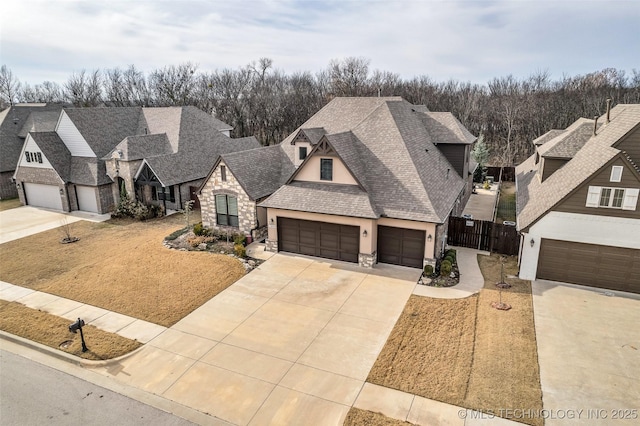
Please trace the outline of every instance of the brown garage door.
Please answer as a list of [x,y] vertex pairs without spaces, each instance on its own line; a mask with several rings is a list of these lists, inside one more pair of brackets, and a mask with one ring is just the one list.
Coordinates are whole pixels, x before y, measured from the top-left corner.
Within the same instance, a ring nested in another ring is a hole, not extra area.
[[629,292],[640,293],[640,250],[553,240],[543,239],[541,245],[537,274],[538,278]]
[[278,241],[279,251],[283,251],[358,263],[359,243],[359,227],[320,222],[302,220],[287,218],[278,218]]
[[383,226],[378,226],[378,261],[384,263],[388,263],[411,267],[422,268],[423,264],[425,240],[425,231],[409,229]]

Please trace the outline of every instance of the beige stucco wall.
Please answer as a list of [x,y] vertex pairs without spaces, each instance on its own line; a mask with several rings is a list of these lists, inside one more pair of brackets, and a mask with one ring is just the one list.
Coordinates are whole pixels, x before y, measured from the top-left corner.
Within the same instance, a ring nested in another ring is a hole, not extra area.
[[[328,183],[357,185],[356,181],[344,164],[338,157],[315,155],[309,159],[300,169],[294,180],[299,181],[304,181]],[[320,160],[323,158],[331,158],[333,161],[333,181],[328,181],[320,180]]]
[[301,141],[297,141],[295,144],[294,159],[294,163],[295,167],[299,167],[302,163],[305,160],[300,160],[299,157],[299,147],[306,147],[307,149],[307,156],[311,153],[312,147],[310,143]]

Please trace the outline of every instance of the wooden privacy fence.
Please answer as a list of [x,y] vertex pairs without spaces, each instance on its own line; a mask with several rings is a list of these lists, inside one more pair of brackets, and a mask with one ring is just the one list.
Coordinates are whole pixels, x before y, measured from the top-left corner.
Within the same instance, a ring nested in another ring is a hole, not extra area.
[[488,221],[476,220],[459,217],[449,217],[447,244],[454,246],[467,247],[485,251],[508,255],[517,255],[519,250],[519,236],[515,226],[504,225]]

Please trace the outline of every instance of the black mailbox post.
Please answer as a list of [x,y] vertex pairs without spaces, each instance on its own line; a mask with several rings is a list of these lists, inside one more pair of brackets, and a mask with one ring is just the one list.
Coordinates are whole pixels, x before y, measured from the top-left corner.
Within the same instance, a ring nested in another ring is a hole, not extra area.
[[82,352],[84,352],[88,351],[88,349],[85,343],[84,337],[83,333],[82,328],[85,324],[85,322],[79,318],[78,319],[78,320],[70,325],[69,326],[69,331],[75,333],[73,334],[76,334],[78,329],[80,331],[82,347]]

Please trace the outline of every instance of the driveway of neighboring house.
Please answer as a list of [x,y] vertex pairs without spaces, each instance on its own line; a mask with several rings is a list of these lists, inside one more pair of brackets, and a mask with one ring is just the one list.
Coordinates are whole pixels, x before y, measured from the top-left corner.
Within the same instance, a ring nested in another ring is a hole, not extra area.
[[[579,423],[594,424],[638,424],[640,411],[640,296],[624,293],[538,280],[533,283],[534,311],[544,408],[555,413],[572,410]],[[556,417],[546,418],[546,425],[565,424],[567,420]]]
[[360,391],[369,372],[415,286],[421,270],[384,265],[367,270],[350,264],[283,254],[276,255],[150,342],[139,352],[113,365],[97,368],[101,373],[235,424],[297,424],[332,425],[341,424]]
[[101,215],[85,212],[79,212],[67,213],[28,206],[24,206],[7,210],[0,212],[0,244],[20,238],[38,233],[59,227],[65,224],[71,224],[80,220],[103,221],[108,219],[110,215]]

